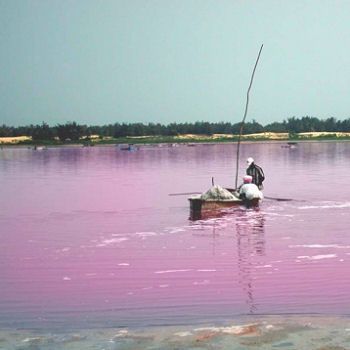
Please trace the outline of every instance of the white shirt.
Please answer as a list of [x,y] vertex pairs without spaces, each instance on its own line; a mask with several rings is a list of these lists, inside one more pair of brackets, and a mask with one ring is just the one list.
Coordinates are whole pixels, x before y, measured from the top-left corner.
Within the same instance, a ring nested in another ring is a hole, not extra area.
[[243,184],[239,192],[240,194],[244,194],[245,198],[249,200],[256,199],[263,199],[263,195],[262,193],[256,185],[251,183],[247,183],[249,184]]

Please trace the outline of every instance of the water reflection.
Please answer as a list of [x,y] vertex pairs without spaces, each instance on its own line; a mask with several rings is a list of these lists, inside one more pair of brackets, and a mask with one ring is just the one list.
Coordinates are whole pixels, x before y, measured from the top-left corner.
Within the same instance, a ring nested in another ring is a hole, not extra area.
[[239,283],[243,290],[246,297],[245,303],[246,302],[250,314],[254,314],[258,310],[254,296],[254,286],[253,282],[254,278],[253,274],[254,272],[254,256],[265,256],[265,246],[264,227],[265,219],[263,214],[258,207],[251,210],[240,210],[236,212],[236,225],[237,251],[237,255]]
[[[243,292],[241,303],[241,310],[246,313],[251,314],[257,313],[258,309],[258,304],[256,300],[257,287],[256,285],[257,271],[256,267],[260,266],[266,255],[265,232],[265,213],[261,211],[259,207],[250,208],[242,207],[235,207],[217,212],[211,212],[209,217],[196,221],[196,226],[198,225],[203,231],[199,236],[206,236],[209,240],[211,237],[211,248],[212,256],[220,257],[222,253],[222,244],[219,242],[225,240],[225,233],[229,233],[236,244],[237,250],[233,257],[235,266],[229,271],[236,275],[234,286],[234,294],[229,296],[230,302],[234,300],[236,296],[236,287],[240,288]],[[225,254],[230,252],[224,249]]]

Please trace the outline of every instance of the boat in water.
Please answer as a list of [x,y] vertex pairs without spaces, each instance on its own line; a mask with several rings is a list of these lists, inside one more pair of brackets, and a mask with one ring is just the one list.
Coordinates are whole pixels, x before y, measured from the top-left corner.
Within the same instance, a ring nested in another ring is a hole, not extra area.
[[120,144],[116,146],[120,149],[118,150],[125,151],[134,151],[138,150],[138,147],[133,144]]
[[293,149],[297,148],[297,144],[298,146],[297,142],[289,142],[285,145],[280,146],[283,148],[286,148]]
[[32,149],[37,151],[46,150],[47,150],[47,147],[45,146],[40,146],[34,145]]
[[203,194],[190,197],[188,199],[190,203],[190,220],[196,220],[201,219],[218,215],[224,209],[237,206],[243,205],[248,208],[257,207],[262,200],[262,196],[259,198],[248,199],[246,198],[240,198],[238,193],[235,189],[229,188],[223,188],[219,186],[213,186],[210,190]]

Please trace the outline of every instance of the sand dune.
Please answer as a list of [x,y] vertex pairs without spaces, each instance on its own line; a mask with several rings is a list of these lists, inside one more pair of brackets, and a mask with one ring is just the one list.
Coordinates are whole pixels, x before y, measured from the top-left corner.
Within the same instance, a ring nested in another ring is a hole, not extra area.
[[14,144],[25,141],[29,141],[32,140],[32,137],[24,136],[19,136],[17,137],[0,137],[0,144],[5,143],[12,143]]

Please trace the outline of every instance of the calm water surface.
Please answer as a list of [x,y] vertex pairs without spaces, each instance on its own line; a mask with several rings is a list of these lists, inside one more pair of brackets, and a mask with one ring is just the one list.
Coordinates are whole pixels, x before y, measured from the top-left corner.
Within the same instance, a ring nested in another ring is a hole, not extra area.
[[120,151],[113,147],[77,148],[55,148],[42,151],[23,149],[0,149],[0,327],[46,328],[67,327],[146,327],[156,325],[195,324],[205,322],[219,322],[244,315],[305,314],[350,315],[349,297],[350,291],[350,237],[349,233],[350,191],[350,177],[349,173],[350,147],[349,143],[302,143],[295,149],[285,149],[279,144],[261,144],[255,143],[242,146],[242,176],[246,157],[253,156],[266,173],[265,196],[296,199],[288,202],[265,200],[258,210],[239,207],[230,210],[219,217],[196,221],[189,221],[189,206],[186,196],[169,196],[170,193],[204,191],[210,188],[212,175],[216,184],[233,187],[235,166],[235,145],[208,145],[168,147],[143,147],[136,152]]

